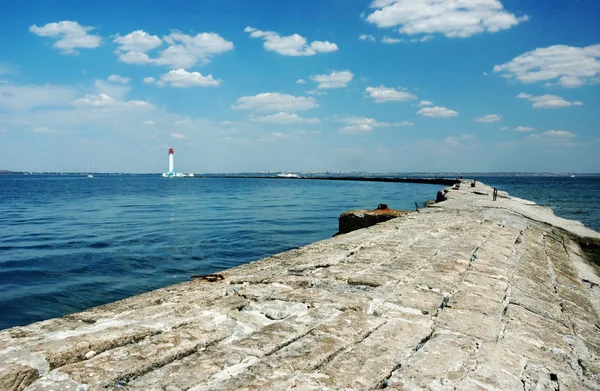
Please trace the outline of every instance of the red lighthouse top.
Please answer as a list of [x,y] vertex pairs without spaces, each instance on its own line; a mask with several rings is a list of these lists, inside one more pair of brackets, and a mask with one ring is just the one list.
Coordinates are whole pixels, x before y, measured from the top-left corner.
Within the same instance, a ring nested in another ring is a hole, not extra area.
[[173,148],[171,148],[170,147],[169,152],[170,155],[174,154],[174,152]]

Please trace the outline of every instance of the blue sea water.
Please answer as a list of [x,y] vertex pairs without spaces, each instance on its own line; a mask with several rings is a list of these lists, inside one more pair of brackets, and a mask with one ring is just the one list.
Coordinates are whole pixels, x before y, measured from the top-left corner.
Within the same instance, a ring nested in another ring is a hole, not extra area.
[[[50,176],[0,175],[0,329],[59,316],[187,280],[193,275],[215,272],[330,237],[337,231],[338,217],[341,212],[359,208],[371,209],[384,202],[394,209],[414,209],[414,203],[434,198],[441,186],[396,183],[214,178],[168,180],[157,176]],[[559,215],[580,220],[593,229],[600,230],[600,206],[597,201],[600,190],[600,178],[504,177],[479,177],[481,181],[520,197],[553,207]]]
[[394,209],[414,209],[414,203],[434,198],[439,187],[428,185],[381,183],[290,180],[286,179],[231,179],[207,178],[170,180],[155,176],[28,176],[5,176],[0,176],[0,329],[62,315],[190,279],[190,275],[215,272],[330,237],[337,232],[338,217],[341,212],[358,208],[372,209],[384,202]]

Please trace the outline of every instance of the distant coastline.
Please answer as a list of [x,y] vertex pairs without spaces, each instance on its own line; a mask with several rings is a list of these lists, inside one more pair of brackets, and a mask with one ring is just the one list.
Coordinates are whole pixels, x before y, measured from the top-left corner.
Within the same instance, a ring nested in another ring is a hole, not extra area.
[[[294,173],[306,178],[327,176],[336,177],[353,177],[370,178],[388,177],[397,178],[413,177],[426,178],[457,178],[460,176],[467,178],[488,177],[570,177],[571,175],[587,177],[593,177],[600,176],[600,173],[576,173],[566,172],[562,173],[542,172],[389,172],[375,173],[358,171],[344,172],[332,172],[328,171],[318,172],[309,172],[295,171]],[[274,177],[283,171],[267,171],[269,172],[209,173],[193,173],[197,176],[204,177]],[[23,175],[84,175],[88,172],[50,172],[20,171],[0,170],[0,174]],[[138,173],[124,172],[96,172],[93,174],[106,175],[156,175],[160,176],[163,173],[155,172]]]

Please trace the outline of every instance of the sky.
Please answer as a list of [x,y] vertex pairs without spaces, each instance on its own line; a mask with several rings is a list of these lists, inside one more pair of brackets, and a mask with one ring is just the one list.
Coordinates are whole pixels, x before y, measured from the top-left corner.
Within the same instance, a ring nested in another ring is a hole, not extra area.
[[2,0],[0,16],[0,169],[19,171],[46,171],[93,172],[165,172],[168,167],[168,148],[175,148],[175,170],[182,172],[209,173],[279,171],[308,172],[600,172],[600,29],[597,25],[600,3],[596,0],[252,0],[90,1]]

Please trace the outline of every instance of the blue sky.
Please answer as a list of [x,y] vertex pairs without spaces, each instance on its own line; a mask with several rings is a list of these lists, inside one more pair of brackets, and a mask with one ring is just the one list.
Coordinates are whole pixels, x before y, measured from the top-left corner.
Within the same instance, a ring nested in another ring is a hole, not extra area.
[[174,147],[176,170],[188,172],[295,171],[448,172],[499,171],[600,172],[600,30],[596,25],[600,4],[597,0],[425,0],[185,1],[22,1],[4,0],[0,20],[0,169],[36,171],[86,171],[88,163],[97,172],[165,172],[168,147]]

